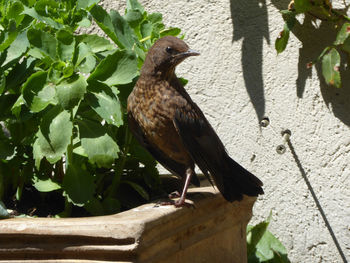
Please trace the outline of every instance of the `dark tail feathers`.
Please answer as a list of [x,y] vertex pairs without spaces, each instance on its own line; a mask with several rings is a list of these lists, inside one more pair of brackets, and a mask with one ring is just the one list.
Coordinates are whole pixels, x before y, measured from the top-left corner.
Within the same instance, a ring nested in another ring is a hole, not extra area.
[[231,202],[236,201],[242,200],[244,194],[250,196],[257,196],[260,194],[265,194],[262,188],[263,184],[259,179],[240,165],[227,155],[226,166],[222,175],[223,189],[219,189],[222,194],[226,200]]

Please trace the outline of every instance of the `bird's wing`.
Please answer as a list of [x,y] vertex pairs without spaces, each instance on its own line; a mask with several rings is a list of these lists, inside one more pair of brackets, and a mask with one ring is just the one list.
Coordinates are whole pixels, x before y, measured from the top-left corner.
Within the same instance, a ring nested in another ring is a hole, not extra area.
[[[163,166],[172,173],[181,177],[185,175],[187,167],[186,165],[179,163],[175,161],[170,158],[159,149],[155,146],[149,143],[149,142],[146,137],[145,137],[141,128],[138,124],[136,120],[134,118],[131,113],[128,113],[128,119],[129,127],[135,137],[140,143],[143,147],[147,149],[154,158]],[[195,185],[196,186],[200,186],[200,182],[197,176],[196,175],[191,177],[191,183]]]
[[211,176],[210,178],[208,171],[213,176],[215,183],[220,190],[223,189],[223,182],[222,177],[216,175],[215,171],[224,170],[224,167],[219,167],[226,164],[222,162],[227,154],[224,146],[207,120],[204,115],[196,105],[192,105],[191,109],[177,108],[173,122],[179,135],[194,161],[212,184]]
[[191,103],[191,108],[184,109],[180,107],[176,111],[175,116],[173,121],[178,133],[191,156],[203,173],[208,177],[208,171],[213,178],[218,188],[225,198],[229,201],[241,200],[244,194],[251,196],[256,196],[264,193],[262,187],[262,182],[256,177],[232,159],[228,155],[224,146],[212,127],[196,104]]

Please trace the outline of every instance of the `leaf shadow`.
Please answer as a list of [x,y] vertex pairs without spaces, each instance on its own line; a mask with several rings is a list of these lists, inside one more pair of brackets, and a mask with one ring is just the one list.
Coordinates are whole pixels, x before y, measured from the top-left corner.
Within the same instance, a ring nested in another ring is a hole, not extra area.
[[265,113],[265,100],[263,74],[262,64],[263,60],[263,44],[264,38],[270,45],[270,38],[268,24],[268,16],[266,2],[265,0],[230,0],[230,6],[233,30],[233,37],[232,42],[242,39],[242,52],[241,61],[244,80],[247,92],[254,107],[259,122],[264,117]]

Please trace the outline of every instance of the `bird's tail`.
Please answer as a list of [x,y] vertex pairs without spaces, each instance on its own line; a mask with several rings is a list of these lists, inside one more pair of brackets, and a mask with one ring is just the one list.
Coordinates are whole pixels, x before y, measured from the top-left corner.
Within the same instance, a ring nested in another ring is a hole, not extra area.
[[230,202],[242,200],[244,194],[250,196],[257,196],[264,193],[262,187],[263,183],[255,176],[240,165],[227,155],[226,156],[225,166],[221,174],[222,182],[221,186],[219,189],[224,198]]

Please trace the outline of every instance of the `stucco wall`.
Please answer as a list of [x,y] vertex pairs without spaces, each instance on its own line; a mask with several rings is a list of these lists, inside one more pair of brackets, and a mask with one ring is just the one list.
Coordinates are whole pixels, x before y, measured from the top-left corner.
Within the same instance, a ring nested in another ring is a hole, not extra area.
[[[186,35],[185,40],[192,48],[201,52],[201,56],[191,58],[178,67],[177,74],[190,80],[186,90],[200,106],[225,144],[232,157],[264,181],[265,196],[259,197],[254,209],[253,224],[267,217],[271,210],[273,217],[270,229],[283,243],[287,248],[292,262],[343,262],[303,177],[303,173],[307,177],[346,257],[350,259],[350,74],[344,78],[344,87],[340,89],[326,87],[320,79],[320,67],[307,69],[305,64],[317,57],[325,43],[329,43],[333,40],[326,25],[319,27],[315,35],[310,22],[304,30],[296,30],[297,39],[293,33],[286,51],[277,57],[273,42],[284,24],[278,10],[287,8],[288,0],[261,1],[253,0],[178,0],[174,1],[154,0],[141,0],[148,12],[162,12],[166,25],[180,27]],[[276,152],[276,147],[284,142],[280,132],[286,129],[291,131],[291,143],[294,153],[285,142],[286,151],[283,155]],[[110,0],[102,2],[105,7],[122,10],[125,4],[123,0],[115,1]],[[258,124],[265,115],[270,119],[270,126],[262,127]],[[337,0],[337,4],[341,6],[343,1]]]

